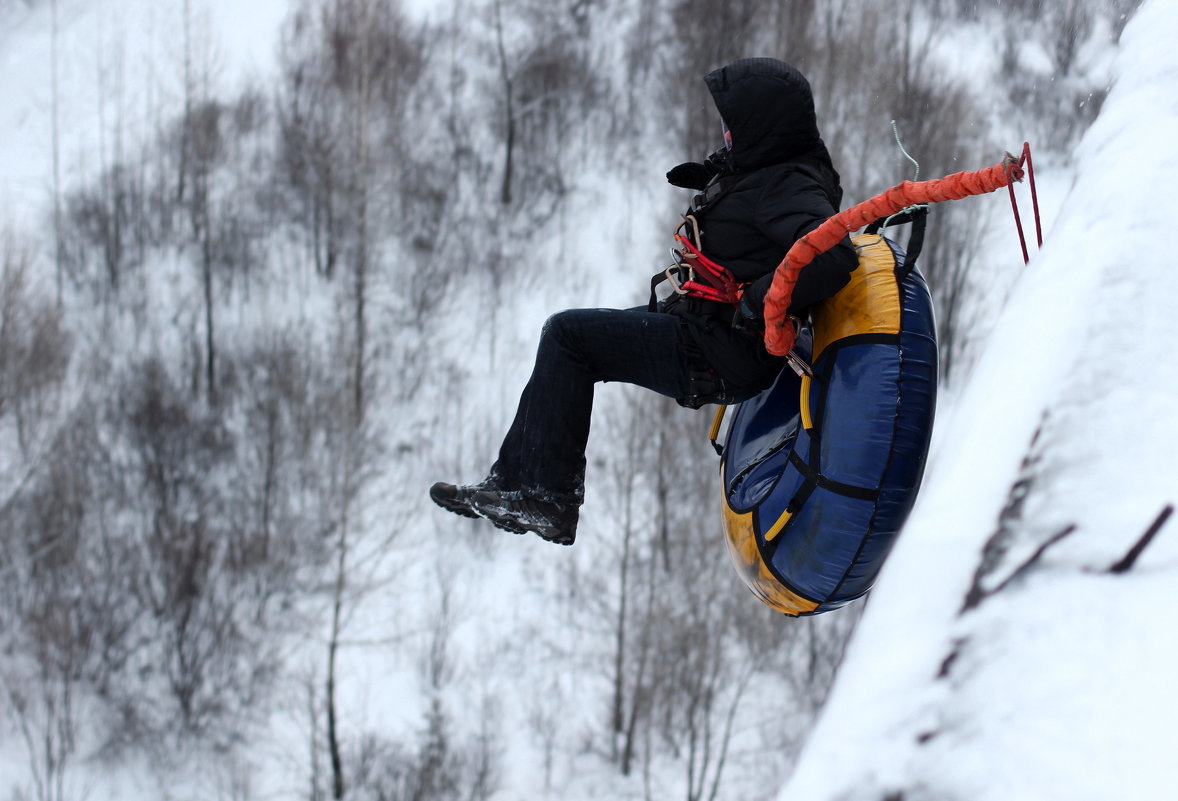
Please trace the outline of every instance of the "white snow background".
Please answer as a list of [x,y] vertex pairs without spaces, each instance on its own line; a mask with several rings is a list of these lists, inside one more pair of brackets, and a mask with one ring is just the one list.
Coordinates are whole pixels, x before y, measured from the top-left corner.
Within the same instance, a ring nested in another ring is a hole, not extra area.
[[[1174,680],[1178,643],[1173,592],[1178,583],[1178,520],[1169,520],[1127,573],[1109,574],[1166,505],[1178,502],[1178,360],[1173,352],[1178,286],[1169,230],[1178,213],[1173,187],[1178,184],[1178,2],[1147,0],[1124,32],[1115,56],[1112,88],[1097,120],[1074,153],[1039,161],[1047,224],[1044,246],[1017,280],[964,390],[942,401],[933,454],[920,500],[867,605],[830,699],[794,773],[779,794],[783,801],[1021,801],[1178,799],[1178,687]],[[142,85],[179,41],[176,5],[137,0],[60,0],[63,178],[67,184],[93,174],[92,155],[114,148],[95,121],[121,103],[130,109],[126,147],[152,123],[145,101],[122,88]],[[48,3],[30,12],[11,0],[0,3],[0,204],[22,226],[42,220],[51,180]],[[198,4],[228,80],[272,71],[277,27],[289,4],[278,0]],[[374,718],[396,708],[399,686],[360,657],[350,664],[353,690]],[[527,798],[535,764],[510,767],[507,797]],[[159,106],[178,102],[179,75],[163,72],[154,79]],[[135,797],[126,783],[90,778],[90,797]],[[1008,263],[1018,249],[1006,231],[1007,250],[987,255],[983,262]],[[0,760],[2,784],[20,767],[18,757],[7,753]],[[987,574],[974,576],[988,542],[998,550]],[[535,317],[514,324],[535,331],[550,309],[535,303]],[[975,583],[982,600],[965,612],[962,606]],[[1006,203],[998,196],[964,202]],[[560,554],[537,557],[545,566]]]

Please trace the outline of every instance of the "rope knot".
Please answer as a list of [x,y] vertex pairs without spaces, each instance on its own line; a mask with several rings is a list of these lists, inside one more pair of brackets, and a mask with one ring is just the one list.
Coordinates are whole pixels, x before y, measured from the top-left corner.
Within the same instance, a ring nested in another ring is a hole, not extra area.
[[1025,172],[1022,166],[1024,159],[1016,156],[1007,151],[1002,162],[1002,164],[1007,175],[1012,182],[1022,182]]

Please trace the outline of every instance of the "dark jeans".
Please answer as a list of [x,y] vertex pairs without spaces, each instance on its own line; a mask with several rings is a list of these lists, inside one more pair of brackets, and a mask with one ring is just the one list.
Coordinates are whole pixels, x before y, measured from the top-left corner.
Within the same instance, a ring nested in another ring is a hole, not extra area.
[[685,361],[680,319],[668,314],[648,312],[644,310],[586,309],[562,311],[547,319],[542,331],[533,372],[522,394],[515,418],[504,440],[490,476],[508,489],[520,489],[557,500],[579,502],[583,493],[585,459],[595,382],[614,381],[635,384],[676,399],[688,395],[689,377]]

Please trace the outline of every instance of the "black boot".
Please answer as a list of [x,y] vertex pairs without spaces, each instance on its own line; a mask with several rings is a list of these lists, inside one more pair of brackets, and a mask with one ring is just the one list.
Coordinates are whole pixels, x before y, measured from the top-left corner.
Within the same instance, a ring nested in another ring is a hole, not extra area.
[[548,499],[519,491],[507,491],[490,488],[475,492],[470,501],[475,512],[491,521],[496,527],[518,534],[531,532],[548,541],[563,545],[571,545],[575,541],[576,529],[579,517],[579,504]]
[[430,497],[435,503],[448,511],[469,518],[478,518],[480,514],[472,507],[472,496],[479,491],[496,488],[489,479],[474,485],[458,486],[442,482],[435,483],[429,490]]

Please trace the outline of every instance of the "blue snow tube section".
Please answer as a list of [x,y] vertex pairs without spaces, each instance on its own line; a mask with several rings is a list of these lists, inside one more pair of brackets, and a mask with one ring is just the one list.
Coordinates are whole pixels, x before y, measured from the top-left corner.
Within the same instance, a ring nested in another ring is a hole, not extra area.
[[829,611],[865,594],[870,589],[914,502],[923,475],[935,410],[937,378],[937,347],[933,309],[927,285],[919,270],[905,267],[905,254],[895,243],[876,233],[851,237],[860,256],[850,284],[814,309],[811,327],[801,333],[796,351],[811,364],[812,375],[799,376],[787,367],[770,389],[736,407],[725,441],[721,465],[724,526],[731,556],[742,579],[761,601],[787,615],[809,615]]

